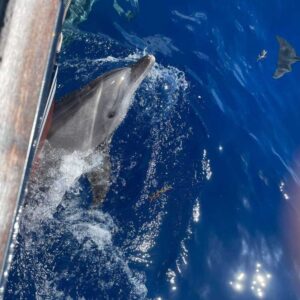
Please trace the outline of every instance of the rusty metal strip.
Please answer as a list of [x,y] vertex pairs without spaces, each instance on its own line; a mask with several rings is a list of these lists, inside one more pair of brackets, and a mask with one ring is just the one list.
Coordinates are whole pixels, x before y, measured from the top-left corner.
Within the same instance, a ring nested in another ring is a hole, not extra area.
[[30,147],[33,141],[39,108],[41,101],[49,93],[50,77],[52,70],[58,34],[56,31],[60,30],[62,15],[62,4],[60,0],[14,0],[9,2],[6,11],[6,22],[1,32],[0,49],[0,55],[2,59],[0,63],[0,270],[3,275],[5,258],[12,233],[12,228],[18,207],[23,191],[20,187],[24,188],[24,179],[29,169],[33,151]]

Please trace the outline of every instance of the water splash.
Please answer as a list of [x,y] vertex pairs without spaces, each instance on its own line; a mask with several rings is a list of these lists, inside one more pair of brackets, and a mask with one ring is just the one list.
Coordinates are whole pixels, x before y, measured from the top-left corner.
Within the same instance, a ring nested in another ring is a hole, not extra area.
[[[122,282],[128,286],[131,297],[144,298],[147,292],[142,274],[134,273],[129,267],[127,262],[119,248],[114,245],[113,240],[114,233],[119,230],[110,215],[99,210],[84,208],[83,199],[88,196],[78,181],[80,177],[102,163],[102,156],[98,153],[81,153],[75,152],[71,154],[65,155],[50,148],[47,152],[48,159],[40,161],[42,171],[36,170],[29,187],[29,198],[26,202],[20,224],[19,247],[12,265],[12,275],[21,268],[25,275],[26,280],[18,282],[19,286],[8,286],[8,292],[17,297],[25,294],[29,289],[28,285],[33,284],[37,297],[42,298],[51,295],[57,299],[61,299],[68,296],[72,298],[86,297],[88,293],[85,289],[85,285],[82,279],[88,280],[89,284],[104,295],[110,293],[112,289]],[[76,286],[70,286],[66,284],[70,278],[76,282]],[[49,165],[45,166],[45,160]],[[88,161],[84,158],[89,156]],[[58,160],[52,163],[57,158]]]
[[[139,217],[138,227],[133,228],[120,246],[115,246],[114,237],[120,230],[110,214],[94,210],[87,210],[83,204],[89,196],[86,190],[81,187],[82,175],[98,164],[102,164],[102,156],[96,156],[88,163],[84,158],[86,154],[76,153],[65,157],[62,153],[48,153],[55,160],[62,158],[60,163],[46,168],[48,181],[34,183],[35,192],[31,192],[32,198],[25,208],[21,227],[20,244],[13,266],[13,273],[17,273],[22,268],[27,279],[19,282],[19,286],[11,286],[10,294],[19,295],[28,290],[28,277],[34,286],[38,297],[42,298],[49,294],[55,295],[57,299],[68,296],[72,298],[89,297],[84,280],[94,287],[93,293],[98,290],[104,298],[121,289],[128,299],[144,299],[147,294],[144,274],[135,270],[132,263],[137,263],[146,266],[151,264],[151,252],[156,241],[166,214],[166,206],[171,193],[165,194],[151,205],[149,214],[139,214],[149,204],[148,197],[159,184],[157,180],[159,171],[170,175],[180,161],[180,157],[184,152],[184,142],[191,133],[185,122],[176,122],[187,102],[188,83],[183,72],[172,66],[166,66],[156,63],[150,74],[138,91],[132,109],[138,111],[136,122],[140,128],[147,124],[149,131],[149,136],[144,143],[151,153],[143,187],[140,196],[133,209]],[[61,72],[66,78],[64,87],[60,85],[59,90],[66,90],[68,85],[78,85],[95,78],[107,70],[134,62],[146,53],[139,51],[129,53],[112,40],[104,36],[85,33],[75,29],[71,31],[76,37],[76,43],[81,43],[86,49],[85,55],[89,58],[68,57],[67,50],[63,50],[63,61],[60,65]],[[126,186],[126,179],[119,176],[122,163],[116,155],[114,161],[114,181],[120,180],[122,187]],[[130,167],[135,168],[138,154],[134,154]],[[166,158],[173,163],[166,164]],[[119,192],[113,191],[117,198]],[[104,53],[104,57],[100,57],[100,53]],[[12,289],[19,290],[17,294]],[[120,140],[120,145],[125,142]]]
[[212,174],[210,163],[210,159],[208,159],[207,155],[207,151],[205,148],[203,152],[202,166],[203,176],[204,174],[206,178],[208,181],[211,179],[213,172]]

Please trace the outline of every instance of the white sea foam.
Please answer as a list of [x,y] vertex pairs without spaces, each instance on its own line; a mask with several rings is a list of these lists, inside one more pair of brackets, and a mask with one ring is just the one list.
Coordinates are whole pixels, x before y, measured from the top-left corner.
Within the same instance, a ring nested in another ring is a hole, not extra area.
[[202,168],[203,174],[208,181],[211,179],[213,173],[212,172],[210,164],[210,160],[207,155],[207,151],[208,150],[204,149],[203,154],[202,164]]
[[199,199],[196,199],[195,203],[193,207],[193,220],[196,224],[197,223],[200,221],[201,216],[200,203]]
[[[61,289],[61,282],[78,277],[77,284],[82,285],[81,277],[95,282],[100,290],[108,293],[120,280],[116,277],[119,271],[121,277],[126,280],[130,288],[132,297],[144,298],[147,292],[142,274],[136,274],[128,267],[127,262],[122,253],[113,243],[113,236],[118,230],[110,215],[99,210],[93,209],[85,209],[81,204],[81,187],[77,181],[80,176],[93,168],[97,165],[101,166],[102,158],[101,154],[81,153],[75,152],[66,156],[61,153],[53,153],[51,149],[47,154],[56,158],[60,157],[59,161],[47,167],[46,172],[42,174],[37,171],[29,188],[29,198],[24,209],[20,233],[24,240],[20,256],[13,267],[18,268],[18,264],[25,266],[24,273],[30,272],[35,286],[37,299],[44,299],[50,295],[57,299],[74,298],[66,291]],[[63,260],[71,259],[61,270],[59,265],[55,266],[61,255]],[[90,270],[90,273],[78,274],[77,268],[85,268],[86,264]],[[27,281],[21,283],[20,290],[26,290]],[[105,274],[109,274],[110,282],[105,281]],[[72,195],[66,197],[66,192]],[[89,160],[84,158],[89,155]],[[42,160],[41,166],[45,166]]]

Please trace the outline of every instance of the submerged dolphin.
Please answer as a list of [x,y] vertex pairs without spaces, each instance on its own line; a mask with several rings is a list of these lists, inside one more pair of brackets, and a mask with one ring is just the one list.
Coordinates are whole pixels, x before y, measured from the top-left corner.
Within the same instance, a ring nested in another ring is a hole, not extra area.
[[59,103],[55,104],[50,127],[46,140],[52,149],[62,149],[67,154],[76,151],[100,150],[103,156],[103,167],[97,168],[87,175],[92,187],[94,199],[94,204],[99,204],[104,199],[109,187],[110,171],[109,146],[113,134],[125,117],[131,105],[133,96],[142,81],[149,72],[155,61],[154,56],[148,55],[139,60],[134,64],[128,67],[117,69],[102,75],[79,90],[66,95]]
[[280,47],[279,51],[279,55],[278,59],[277,68],[273,76],[274,79],[277,79],[281,77],[286,73],[292,71],[291,65],[298,61],[300,61],[300,57],[296,55],[296,51],[295,50],[286,40],[281,37],[278,36],[276,37]]

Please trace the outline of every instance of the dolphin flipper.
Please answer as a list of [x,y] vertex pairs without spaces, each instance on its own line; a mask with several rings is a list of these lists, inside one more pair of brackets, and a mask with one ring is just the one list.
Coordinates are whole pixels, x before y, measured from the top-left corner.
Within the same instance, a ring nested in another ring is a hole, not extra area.
[[94,207],[98,207],[101,205],[105,198],[110,186],[111,164],[109,153],[109,149],[107,147],[105,150],[101,150],[100,153],[103,158],[102,163],[103,164],[95,166],[92,170],[87,173],[86,175],[89,181],[93,198],[93,205]]
[[299,56],[298,58],[295,50],[286,40],[279,36],[278,36],[276,37],[280,47],[279,52],[277,67],[273,76],[273,78],[277,79],[281,77],[286,73],[292,71],[292,69],[291,65],[296,62],[299,61]]

